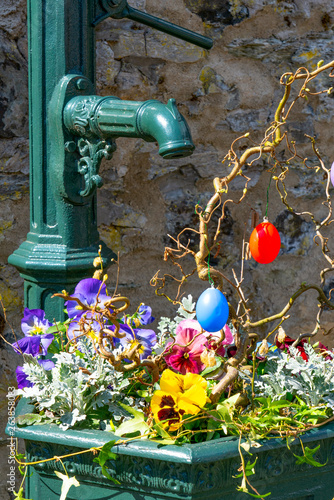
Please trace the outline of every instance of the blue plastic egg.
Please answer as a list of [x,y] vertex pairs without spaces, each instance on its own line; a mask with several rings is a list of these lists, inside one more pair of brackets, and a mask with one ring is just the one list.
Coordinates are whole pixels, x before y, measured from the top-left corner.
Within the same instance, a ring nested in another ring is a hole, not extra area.
[[216,332],[222,329],[228,320],[229,312],[229,308],[228,303],[224,295],[220,290],[213,288],[209,288],[202,293],[199,298],[196,305],[196,314],[197,320],[203,329],[208,332]]

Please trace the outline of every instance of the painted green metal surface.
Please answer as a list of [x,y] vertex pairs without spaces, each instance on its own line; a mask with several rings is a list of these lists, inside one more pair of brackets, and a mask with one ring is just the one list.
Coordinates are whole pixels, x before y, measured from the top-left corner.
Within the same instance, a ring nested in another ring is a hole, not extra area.
[[[9,257],[9,262],[18,268],[25,281],[25,306],[31,308],[44,308],[49,318],[62,319],[63,302],[59,299],[50,299],[52,293],[67,289],[72,289],[77,280],[91,273],[93,259],[96,255],[100,243],[96,225],[96,195],[79,205],[62,198],[55,198],[51,168],[51,151],[53,140],[48,121],[48,108],[56,86],[63,76],[72,72],[79,73],[94,82],[95,77],[94,56],[95,49],[94,28],[90,25],[94,14],[94,3],[90,0],[80,1],[28,0],[29,83],[30,163],[30,231],[25,242]],[[114,254],[104,246],[103,251],[104,259],[109,261]]]
[[174,99],[170,99],[166,105],[157,100],[141,101],[125,101],[114,97],[80,96],[70,100],[66,105],[63,112],[64,124],[71,133],[85,137],[88,141],[92,138],[110,139],[118,137],[138,137],[150,142],[159,142],[159,153],[163,158],[170,159],[188,156],[193,153],[194,147],[189,128],[185,120],[178,110]]
[[[245,500],[251,498],[245,494],[236,492],[237,481],[231,477],[236,475],[240,466],[237,438],[230,437],[198,444],[179,446],[169,445],[164,447],[153,441],[133,441],[126,445],[116,446],[117,459],[108,461],[107,465],[108,473],[120,482],[118,486],[103,476],[99,465],[93,462],[93,454],[84,454],[62,459],[69,474],[76,476],[82,486],[70,490],[68,500],[151,500],[155,499],[202,500]],[[296,465],[296,460],[293,454],[302,455],[298,439],[288,451],[284,440],[263,441],[263,447],[252,450],[253,456],[249,458],[253,461],[257,456],[256,475],[251,477],[252,483],[260,493],[271,491],[271,500],[332,500],[334,495],[334,422],[321,428],[310,431],[303,436],[303,444],[313,448],[320,444],[320,449],[315,458],[326,466],[318,468],[307,465]],[[26,440],[27,460],[35,461],[63,455],[84,449],[101,446],[113,438],[112,434],[103,431],[83,430],[61,431],[56,425],[36,425],[16,429],[16,436]],[[59,500],[61,482],[54,474],[54,470],[64,471],[59,462],[50,461],[31,468],[33,475],[27,479],[26,497],[36,500]],[[17,414],[23,414],[30,411],[27,400],[21,400],[17,408]]]
[[143,16],[140,21],[195,43],[209,45],[211,40],[130,8],[124,0],[28,0],[30,164],[31,219],[30,228],[26,241],[9,257],[9,262],[17,267],[25,282],[25,306],[31,309],[42,308],[49,319],[64,320],[62,299],[51,299],[52,294],[64,290],[71,292],[79,280],[93,274],[93,261],[101,244],[105,269],[116,255],[100,241],[97,229],[97,204],[96,189],[103,184],[98,172],[102,158],[110,159],[116,147],[114,139],[121,136],[140,137],[147,141],[158,141],[160,154],[166,159],[190,155],[194,148],[187,124],[178,111],[173,99],[165,105],[157,101],[138,102],[122,101],[114,97],[101,98],[95,95],[95,49],[94,26],[106,17]]
[[127,18],[154,28],[158,30],[206,49],[211,49],[213,45],[212,39],[186,29],[164,20],[151,15],[129,6],[126,0],[102,0],[99,4],[93,24],[95,26],[107,17],[112,17],[118,19]]

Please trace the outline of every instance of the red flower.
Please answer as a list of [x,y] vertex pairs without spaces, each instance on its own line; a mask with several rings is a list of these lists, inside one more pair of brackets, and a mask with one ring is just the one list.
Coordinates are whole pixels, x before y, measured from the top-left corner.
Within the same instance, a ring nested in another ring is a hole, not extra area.
[[[279,349],[283,351],[286,350],[287,353],[290,354],[290,347],[295,341],[296,340],[289,337],[290,336],[285,336],[285,338],[283,342],[279,342],[277,338],[276,341],[276,345]],[[302,358],[306,361],[308,361],[308,357],[303,346],[306,342],[307,344],[307,340],[304,338],[305,339],[301,339],[296,348],[299,352]]]
[[166,347],[164,356],[167,364],[175,370],[184,375],[188,372],[198,374],[206,367],[201,361],[201,355],[205,347],[208,347],[207,339],[204,335],[200,333],[201,327],[197,321],[187,319],[180,322],[176,329],[176,333],[175,344],[169,343]]
[[330,360],[334,359],[334,353],[331,352],[325,345],[320,342],[318,344],[319,353],[321,353],[325,358],[325,360]]
[[234,343],[234,338],[232,333],[228,325],[226,324],[223,328],[225,336],[224,340],[218,344],[218,347],[216,344],[219,338],[221,337],[220,332],[216,332],[212,333],[204,332],[204,335],[208,338],[209,348],[214,350],[216,355],[223,357],[225,356],[226,351],[225,346],[230,345]]

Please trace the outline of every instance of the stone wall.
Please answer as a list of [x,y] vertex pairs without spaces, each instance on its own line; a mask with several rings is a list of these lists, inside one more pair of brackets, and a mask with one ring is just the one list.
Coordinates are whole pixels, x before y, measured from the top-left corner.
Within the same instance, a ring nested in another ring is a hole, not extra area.
[[[99,227],[102,239],[120,255],[119,291],[129,296],[135,308],[141,301],[152,305],[156,316],[170,314],[174,309],[167,300],[155,296],[148,282],[159,268],[163,272],[172,271],[163,260],[164,245],[172,243],[167,234],[174,236],[184,227],[195,224],[194,207],[196,203],[204,205],[212,192],[212,178],[227,173],[227,167],[221,163],[232,141],[248,130],[256,142],[273,118],[274,110],[282,95],[279,79],[281,74],[303,65],[313,70],[321,58],[328,63],[333,56],[334,40],[333,34],[334,2],[327,0],[167,0],[131,0],[133,6],[213,38],[215,47],[209,52],[128,20],[106,20],[97,27],[97,81],[99,94],[137,100],[158,99],[165,102],[173,96],[191,129],[196,149],[192,157],[176,160],[163,160],[157,155],[157,145],[134,139],[118,139],[118,148],[111,161],[105,161],[100,169],[105,184],[99,191]],[[18,333],[23,307],[22,282],[16,270],[7,264],[7,258],[24,240],[29,227],[29,197],[27,61],[26,17],[24,0],[2,0],[0,24],[0,294],[11,325]],[[256,317],[279,311],[302,282],[319,282],[319,271],[325,260],[313,241],[314,229],[308,218],[291,214],[282,205],[275,189],[271,185],[268,216],[280,231],[282,239],[281,255],[271,265],[261,266],[250,260],[245,263],[245,287]],[[240,274],[242,238],[245,230],[248,239],[251,229],[250,213],[252,208],[264,216],[269,178],[267,161],[259,161],[245,173],[251,177],[248,196],[242,205],[229,205],[228,216],[223,225],[221,250],[212,262],[230,276],[232,267]],[[290,132],[303,149],[307,144],[305,133],[317,136],[319,147],[328,166],[334,158],[333,123],[334,100],[331,96],[313,98],[291,116]],[[291,203],[299,212],[311,208],[320,218],[324,179],[296,162],[287,181]],[[315,293],[311,292],[297,302],[286,331],[293,336],[313,328],[317,307]],[[2,363],[0,387],[2,397],[13,380],[13,366],[20,360],[3,346],[0,352]],[[206,285],[193,276],[184,290],[196,298]],[[238,179],[230,187],[230,193],[236,200],[244,187]],[[112,285],[116,280],[116,266],[108,273]],[[8,324],[4,331],[10,342],[13,338]],[[327,327],[333,326],[329,312],[325,316]],[[186,259],[184,268],[191,269],[194,263]],[[227,287],[228,298],[234,300]],[[320,83],[329,84],[324,77]]]
[[[118,140],[118,149],[111,161],[104,163],[101,169],[105,184],[99,192],[99,225],[102,239],[121,255],[120,291],[128,294],[135,305],[140,299],[153,305],[157,316],[172,311],[172,306],[162,298],[155,298],[148,282],[158,269],[171,271],[162,260],[164,245],[172,243],[167,234],[174,236],[184,227],[195,224],[194,207],[196,203],[205,204],[212,192],[212,178],[227,173],[227,166],[220,164],[232,141],[249,130],[257,141],[269,125],[282,94],[279,80],[281,75],[302,65],[315,69],[318,60],[330,61],[333,53],[333,38],[334,4],[323,1],[247,1],[177,0],[165,2],[137,0],[134,6],[209,36],[214,39],[214,48],[209,52],[130,21],[106,20],[98,27],[97,62],[98,92],[103,95],[115,94],[124,99],[158,99],[165,102],[173,96],[190,126],[196,149],[191,157],[178,160],[163,160],[158,155],[156,145],[133,139]],[[264,267],[248,260],[245,267],[245,283],[255,315],[268,314],[281,309],[290,295],[302,281],[319,281],[319,267],[325,262],[313,241],[314,229],[308,217],[293,216],[284,208],[272,184],[268,215],[282,235],[282,248],[280,256],[273,264]],[[229,205],[229,215],[224,224],[221,251],[213,262],[231,276],[231,266],[240,271],[242,238],[246,224],[246,238],[250,233],[250,208],[256,209],[262,217],[265,211],[266,192],[269,181],[268,162],[262,160],[246,172],[251,178],[247,199],[241,206]],[[307,156],[312,153],[304,147],[308,142],[305,133],[317,136],[322,153],[329,165],[334,156],[329,126],[333,117],[333,97],[312,99],[291,116],[290,132]],[[291,204],[301,212],[311,205],[320,214],[324,183],[321,174],[316,179],[313,173],[297,163],[287,183],[291,194]],[[311,292],[295,305],[296,317],[290,320],[290,334],[295,335],[299,327],[313,330],[317,308],[315,293]],[[194,277],[185,289],[196,297],[207,286]],[[239,179],[230,184],[230,194],[237,200],[244,184]],[[185,268],[190,269],[193,263],[189,258]]]

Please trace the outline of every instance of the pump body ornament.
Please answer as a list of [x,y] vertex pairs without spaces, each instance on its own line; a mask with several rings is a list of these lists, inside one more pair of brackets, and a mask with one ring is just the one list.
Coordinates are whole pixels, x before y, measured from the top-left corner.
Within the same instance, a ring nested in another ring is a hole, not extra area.
[[191,155],[194,149],[189,128],[185,120],[178,110],[174,99],[170,99],[166,105],[157,100],[141,101],[129,101],[121,100],[115,97],[74,97],[66,106],[64,110],[64,123],[68,130],[75,134],[88,138],[94,136],[107,139],[114,137],[132,137],[141,138],[149,142],[159,142],[159,153],[163,158],[170,159]]
[[50,103],[48,118],[50,132],[53,138],[51,148],[51,166],[52,176],[55,181],[53,185],[55,199],[63,198],[68,202],[78,205],[86,204],[87,198],[94,195],[97,187],[103,186],[103,181],[99,174],[99,168],[103,158],[111,159],[116,147],[115,139],[119,137],[140,138],[149,142],[157,142],[159,146],[159,154],[166,159],[185,157],[192,154],[194,147],[188,125],[178,110],[174,99],[170,99],[166,105],[157,100],[139,101],[126,101],[113,96],[101,97],[86,93],[93,90],[93,83],[79,75],[69,75],[64,77],[56,87]]

